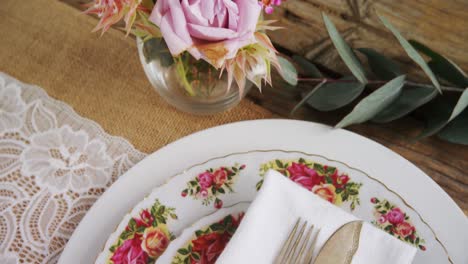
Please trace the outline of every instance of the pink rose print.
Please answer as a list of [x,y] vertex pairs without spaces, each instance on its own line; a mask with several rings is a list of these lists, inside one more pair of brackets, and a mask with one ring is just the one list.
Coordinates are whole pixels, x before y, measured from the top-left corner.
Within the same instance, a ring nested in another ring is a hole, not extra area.
[[386,216],[389,222],[395,225],[403,222],[405,217],[402,211],[398,208],[394,208],[388,212]]
[[225,182],[227,179],[227,173],[225,169],[223,168],[222,168],[215,171],[213,176],[214,182],[216,185],[217,186],[222,186]]
[[190,196],[197,200],[200,199],[203,205],[208,205],[213,203],[215,208],[218,209],[222,207],[223,203],[219,197],[228,192],[234,192],[233,186],[236,179],[240,172],[245,169],[245,165],[237,165],[229,167],[210,168],[198,175],[187,183],[187,188],[181,191],[181,196],[184,197]]
[[419,248],[420,250],[425,251],[426,249],[425,245],[425,240],[419,236],[414,225],[410,221],[410,217],[407,215],[398,207],[386,200],[385,199],[381,200],[373,196],[370,201],[374,204],[374,211],[375,219],[372,223],[383,230],[403,241]]
[[169,244],[172,237],[167,225],[170,221],[178,218],[173,207],[169,207],[160,203],[157,198],[153,204],[132,217],[123,231],[113,245],[108,249],[111,254],[107,263],[118,264],[139,264],[154,263],[157,258],[164,252]]
[[336,205],[340,205],[345,202],[349,202],[350,209],[353,210],[360,204],[359,193],[362,183],[354,182],[351,179],[348,175],[340,171],[335,167],[320,164],[303,158],[289,160],[285,159],[276,159],[260,165],[260,175],[262,178],[256,185],[256,189],[259,190],[263,183],[263,178],[267,172],[267,171],[272,169],[277,171],[308,190],[313,192],[328,201]]
[[292,165],[287,168],[287,170],[290,174],[290,179],[297,183],[301,184],[304,187],[309,190],[312,190],[313,187],[324,182],[324,178],[318,175],[318,173],[314,170],[309,168],[304,164],[297,163],[293,162]]
[[206,198],[208,195],[208,191],[205,189],[200,191],[200,195],[202,198]]
[[205,172],[198,175],[198,180],[200,185],[202,189],[206,189],[210,187],[212,187],[211,186],[213,182],[213,174],[212,174],[209,172]]
[[122,245],[118,247],[111,258],[112,262],[115,264],[146,264],[148,259],[147,253],[142,250],[141,245],[141,236],[136,235],[133,239],[126,240]]
[[385,215],[381,215],[378,220],[379,223],[382,224],[386,222],[387,220],[386,216]]
[[407,222],[401,222],[403,223],[399,223],[396,227],[396,233],[405,238],[411,235],[415,230],[415,229],[412,225]]

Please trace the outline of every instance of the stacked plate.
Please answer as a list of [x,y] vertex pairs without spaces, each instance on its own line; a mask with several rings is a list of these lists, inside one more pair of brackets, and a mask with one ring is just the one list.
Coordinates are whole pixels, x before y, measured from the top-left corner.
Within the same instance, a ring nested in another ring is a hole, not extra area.
[[[371,141],[352,133],[312,123],[286,120],[265,120],[236,123],[207,130],[182,139],[152,154],[121,177],[96,203],[77,228],[61,257],[60,263],[116,263],[129,256],[144,263],[188,263],[195,262],[212,263],[221,252],[241,221],[243,214],[261,186],[264,174],[270,169],[276,170],[332,203],[419,249],[414,263],[468,263],[468,255],[463,251],[468,242],[468,222],[463,213],[441,188],[415,166],[389,150]],[[314,177],[314,181],[302,180],[299,176]]]

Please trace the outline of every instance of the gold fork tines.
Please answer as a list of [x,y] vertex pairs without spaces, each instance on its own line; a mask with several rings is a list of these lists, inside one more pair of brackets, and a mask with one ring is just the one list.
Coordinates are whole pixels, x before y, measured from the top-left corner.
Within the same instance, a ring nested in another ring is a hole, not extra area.
[[306,229],[307,231],[304,236],[304,232],[308,225],[306,220],[301,224],[301,219],[299,218],[288,236],[275,260],[274,264],[308,264],[312,261],[313,255],[313,250],[315,246],[316,239],[319,232],[319,228],[315,233],[314,230],[314,226],[312,225]]

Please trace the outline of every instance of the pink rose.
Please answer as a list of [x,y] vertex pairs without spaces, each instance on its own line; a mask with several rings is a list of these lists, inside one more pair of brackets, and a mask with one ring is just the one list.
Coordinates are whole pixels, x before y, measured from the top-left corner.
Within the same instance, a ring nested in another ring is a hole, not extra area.
[[139,227],[143,227],[141,226],[147,227],[151,226],[154,219],[150,212],[146,209],[140,213],[140,218],[135,218],[135,220],[138,228]]
[[205,189],[204,189],[200,191],[200,194],[202,198],[206,198],[208,195],[208,191]]
[[395,225],[403,222],[405,217],[403,212],[398,208],[394,208],[387,212],[386,217],[389,222]]
[[158,0],[153,10],[149,19],[159,27],[163,36],[172,55],[176,56],[185,51],[190,52],[192,56],[198,59],[202,58],[214,66],[219,68],[223,65],[225,60],[234,58],[240,48],[255,42],[254,34],[261,11],[261,7],[257,0],[227,1],[229,0],[205,0],[201,1],[187,0]]
[[227,173],[225,169],[223,168],[220,169],[215,171],[213,175],[214,183],[219,187],[223,185],[226,182],[227,178]]
[[413,233],[415,230],[414,226],[407,222],[400,222],[396,227],[395,232],[402,237],[405,238]]
[[141,245],[141,236],[135,235],[135,237],[126,241],[116,249],[111,258],[111,261],[115,264],[146,264],[148,259],[147,253],[142,250]]
[[347,175],[338,175],[338,173],[336,170],[334,174],[330,176],[332,180],[333,184],[336,188],[344,188],[346,184],[347,184],[349,180],[349,176]]
[[386,222],[387,221],[387,217],[386,219],[385,215],[381,215],[378,220],[379,223],[382,224]]
[[199,183],[202,189],[206,189],[212,186],[213,182],[213,174],[212,174],[209,172],[206,172],[199,174],[197,178],[198,178]]
[[297,183],[298,183],[309,190],[312,190],[313,187],[324,182],[324,177],[319,176],[316,171],[307,167],[306,165],[298,163],[293,162],[287,169],[290,175],[290,179]]

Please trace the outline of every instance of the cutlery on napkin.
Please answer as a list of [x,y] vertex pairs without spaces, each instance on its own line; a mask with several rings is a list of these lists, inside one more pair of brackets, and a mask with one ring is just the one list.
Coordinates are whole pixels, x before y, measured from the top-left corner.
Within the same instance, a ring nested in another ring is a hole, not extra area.
[[293,182],[276,171],[269,171],[266,176],[262,188],[248,210],[241,224],[216,263],[229,264],[247,263],[266,264],[273,263],[284,242],[298,218],[302,218],[320,229],[314,249],[314,260],[316,264],[331,263],[349,263],[353,264],[366,263],[397,263],[401,264],[410,263],[416,253],[416,248],[403,242],[366,222],[361,222],[357,218]]

